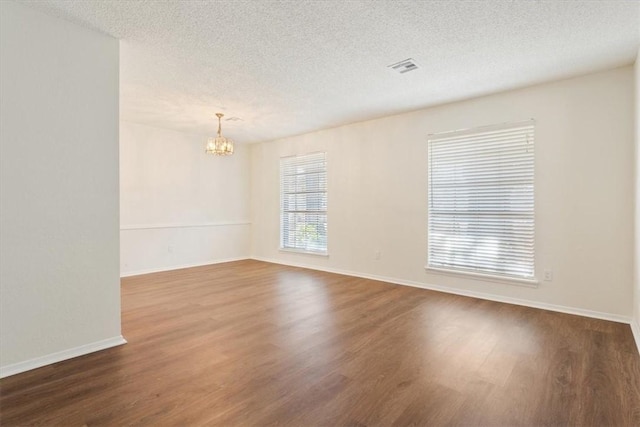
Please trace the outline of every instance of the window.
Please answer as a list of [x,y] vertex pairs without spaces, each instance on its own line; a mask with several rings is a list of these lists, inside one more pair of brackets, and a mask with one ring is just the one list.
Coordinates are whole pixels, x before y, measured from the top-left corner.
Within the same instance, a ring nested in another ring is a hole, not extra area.
[[437,134],[429,137],[428,146],[429,183],[428,188],[428,268],[490,275],[529,280],[534,280],[534,121],[515,124],[491,126],[472,130]]
[[280,165],[281,215],[281,249],[323,254],[327,254],[327,191],[326,152],[305,155],[281,158]]

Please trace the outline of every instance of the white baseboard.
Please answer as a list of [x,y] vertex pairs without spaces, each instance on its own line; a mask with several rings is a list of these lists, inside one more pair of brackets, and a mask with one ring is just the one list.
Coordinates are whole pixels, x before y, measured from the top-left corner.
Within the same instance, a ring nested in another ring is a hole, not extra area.
[[121,272],[120,278],[140,275],[174,270],[186,268],[197,267],[218,264],[223,263],[244,260],[251,258],[247,256],[239,257],[222,259],[218,260],[213,260],[200,263],[195,263],[176,265],[161,267],[150,269],[146,269],[127,272]]
[[638,322],[638,319],[633,319],[630,323],[631,328],[635,341],[639,354],[640,352],[640,326]]
[[3,378],[48,365],[109,348],[125,344],[128,342],[120,335],[114,337],[84,345],[21,362],[5,366],[0,367],[0,378]]
[[303,263],[295,263],[255,256],[250,259],[278,264],[286,265],[328,272],[350,276],[375,280],[401,285],[414,287],[487,300],[564,313],[599,319],[628,324],[631,324],[631,318],[626,316],[589,310],[575,307],[571,307],[515,298],[451,287],[429,284],[389,277],[368,274],[344,270],[311,265],[307,265]]

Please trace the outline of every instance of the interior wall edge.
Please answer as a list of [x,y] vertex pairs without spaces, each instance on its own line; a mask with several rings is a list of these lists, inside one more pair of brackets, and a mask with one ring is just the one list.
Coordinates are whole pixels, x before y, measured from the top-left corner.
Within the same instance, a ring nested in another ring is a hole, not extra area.
[[634,193],[635,197],[634,210],[634,233],[635,237],[634,244],[634,255],[633,300],[633,316],[632,329],[637,346],[640,352],[640,250],[640,46],[638,49],[634,70],[635,108],[635,142],[634,147],[635,151],[634,176]]
[[[0,17],[0,90],[2,99],[0,113],[0,369],[1,375],[33,368],[103,348],[122,342],[119,268],[119,154],[118,150],[119,82],[120,53],[118,40],[102,32],[81,26],[18,2],[2,2]],[[43,135],[48,142],[42,145]]]
[[630,323],[631,328],[638,351],[640,354],[640,326],[637,319],[632,319]]
[[[504,303],[517,305],[575,315],[627,324],[632,325],[632,318],[627,316],[590,310],[577,307],[573,307],[558,305],[535,301],[503,296],[482,292],[471,291],[464,289],[418,282],[397,278],[381,276],[333,268],[326,268],[308,264],[285,261],[257,256],[252,256],[251,259],[266,262],[327,272],[368,279],[381,281],[398,285],[415,287],[430,290]],[[639,333],[636,338],[640,338]]]
[[121,335],[72,348],[49,354],[28,360],[0,367],[0,378],[4,378],[24,372],[49,365],[66,360],[85,355],[102,350],[126,344],[126,339]]

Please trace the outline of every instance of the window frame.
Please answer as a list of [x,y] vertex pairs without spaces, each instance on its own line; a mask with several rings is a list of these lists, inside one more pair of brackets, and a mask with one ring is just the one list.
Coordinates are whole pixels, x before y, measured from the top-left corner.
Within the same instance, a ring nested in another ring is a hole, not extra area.
[[[456,276],[479,280],[512,284],[530,287],[536,287],[540,284],[537,275],[537,263],[536,236],[537,232],[536,215],[535,154],[535,140],[536,122],[533,118],[523,121],[497,124],[453,131],[429,134],[427,141],[427,260],[425,271],[432,273]],[[532,276],[520,276],[501,273],[497,271],[483,271],[479,269],[465,268],[459,268],[437,265],[432,265],[431,257],[432,253],[432,187],[431,146],[432,142],[455,136],[476,137],[483,133],[495,131],[506,131],[525,127],[531,126],[532,142],[533,151],[531,155],[532,161],[531,171],[533,175],[531,179],[532,184],[531,197],[533,203],[531,211],[532,231],[532,253],[531,262]]]
[[[320,256],[329,256],[328,219],[328,157],[326,151],[316,151],[314,152],[285,156],[279,158],[279,212],[280,219],[279,236],[279,251],[306,254]],[[307,249],[285,246],[285,236],[284,217],[286,213],[293,213],[290,211],[285,211],[284,206],[284,168],[283,166],[285,161],[293,159],[299,159],[320,154],[324,155],[324,164],[325,184],[324,193],[326,200],[326,210],[322,211],[307,211],[312,214],[324,215],[326,227],[325,232],[325,246],[323,250],[319,250]]]

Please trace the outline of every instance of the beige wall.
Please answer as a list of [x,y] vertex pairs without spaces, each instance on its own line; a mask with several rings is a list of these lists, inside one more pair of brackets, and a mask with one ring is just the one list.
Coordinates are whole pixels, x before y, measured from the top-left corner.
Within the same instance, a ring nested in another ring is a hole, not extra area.
[[116,39],[43,14],[23,5],[12,2],[0,2],[0,197],[1,201],[0,276],[0,375],[7,375],[125,342],[120,335],[120,299],[118,247],[118,86],[119,44]]
[[249,149],[245,146],[238,146],[233,156],[218,157],[204,153],[207,136],[195,135],[121,121],[120,128],[120,169],[121,275],[128,275],[211,263],[248,257],[250,244],[249,203],[249,182],[250,168]]
[[[541,305],[550,304],[610,318],[629,319],[632,313],[633,229],[633,68],[629,66],[594,74],[322,131],[252,146],[252,255],[261,259],[384,278],[418,285],[439,286],[458,292],[523,300]],[[535,289],[507,284],[425,272],[427,231],[426,224],[427,134],[519,120],[536,119],[536,270],[539,279],[544,269],[553,269],[553,281],[540,283]],[[329,257],[279,252],[279,157],[325,149],[328,153]],[[375,259],[375,252],[380,251],[380,260]]]

